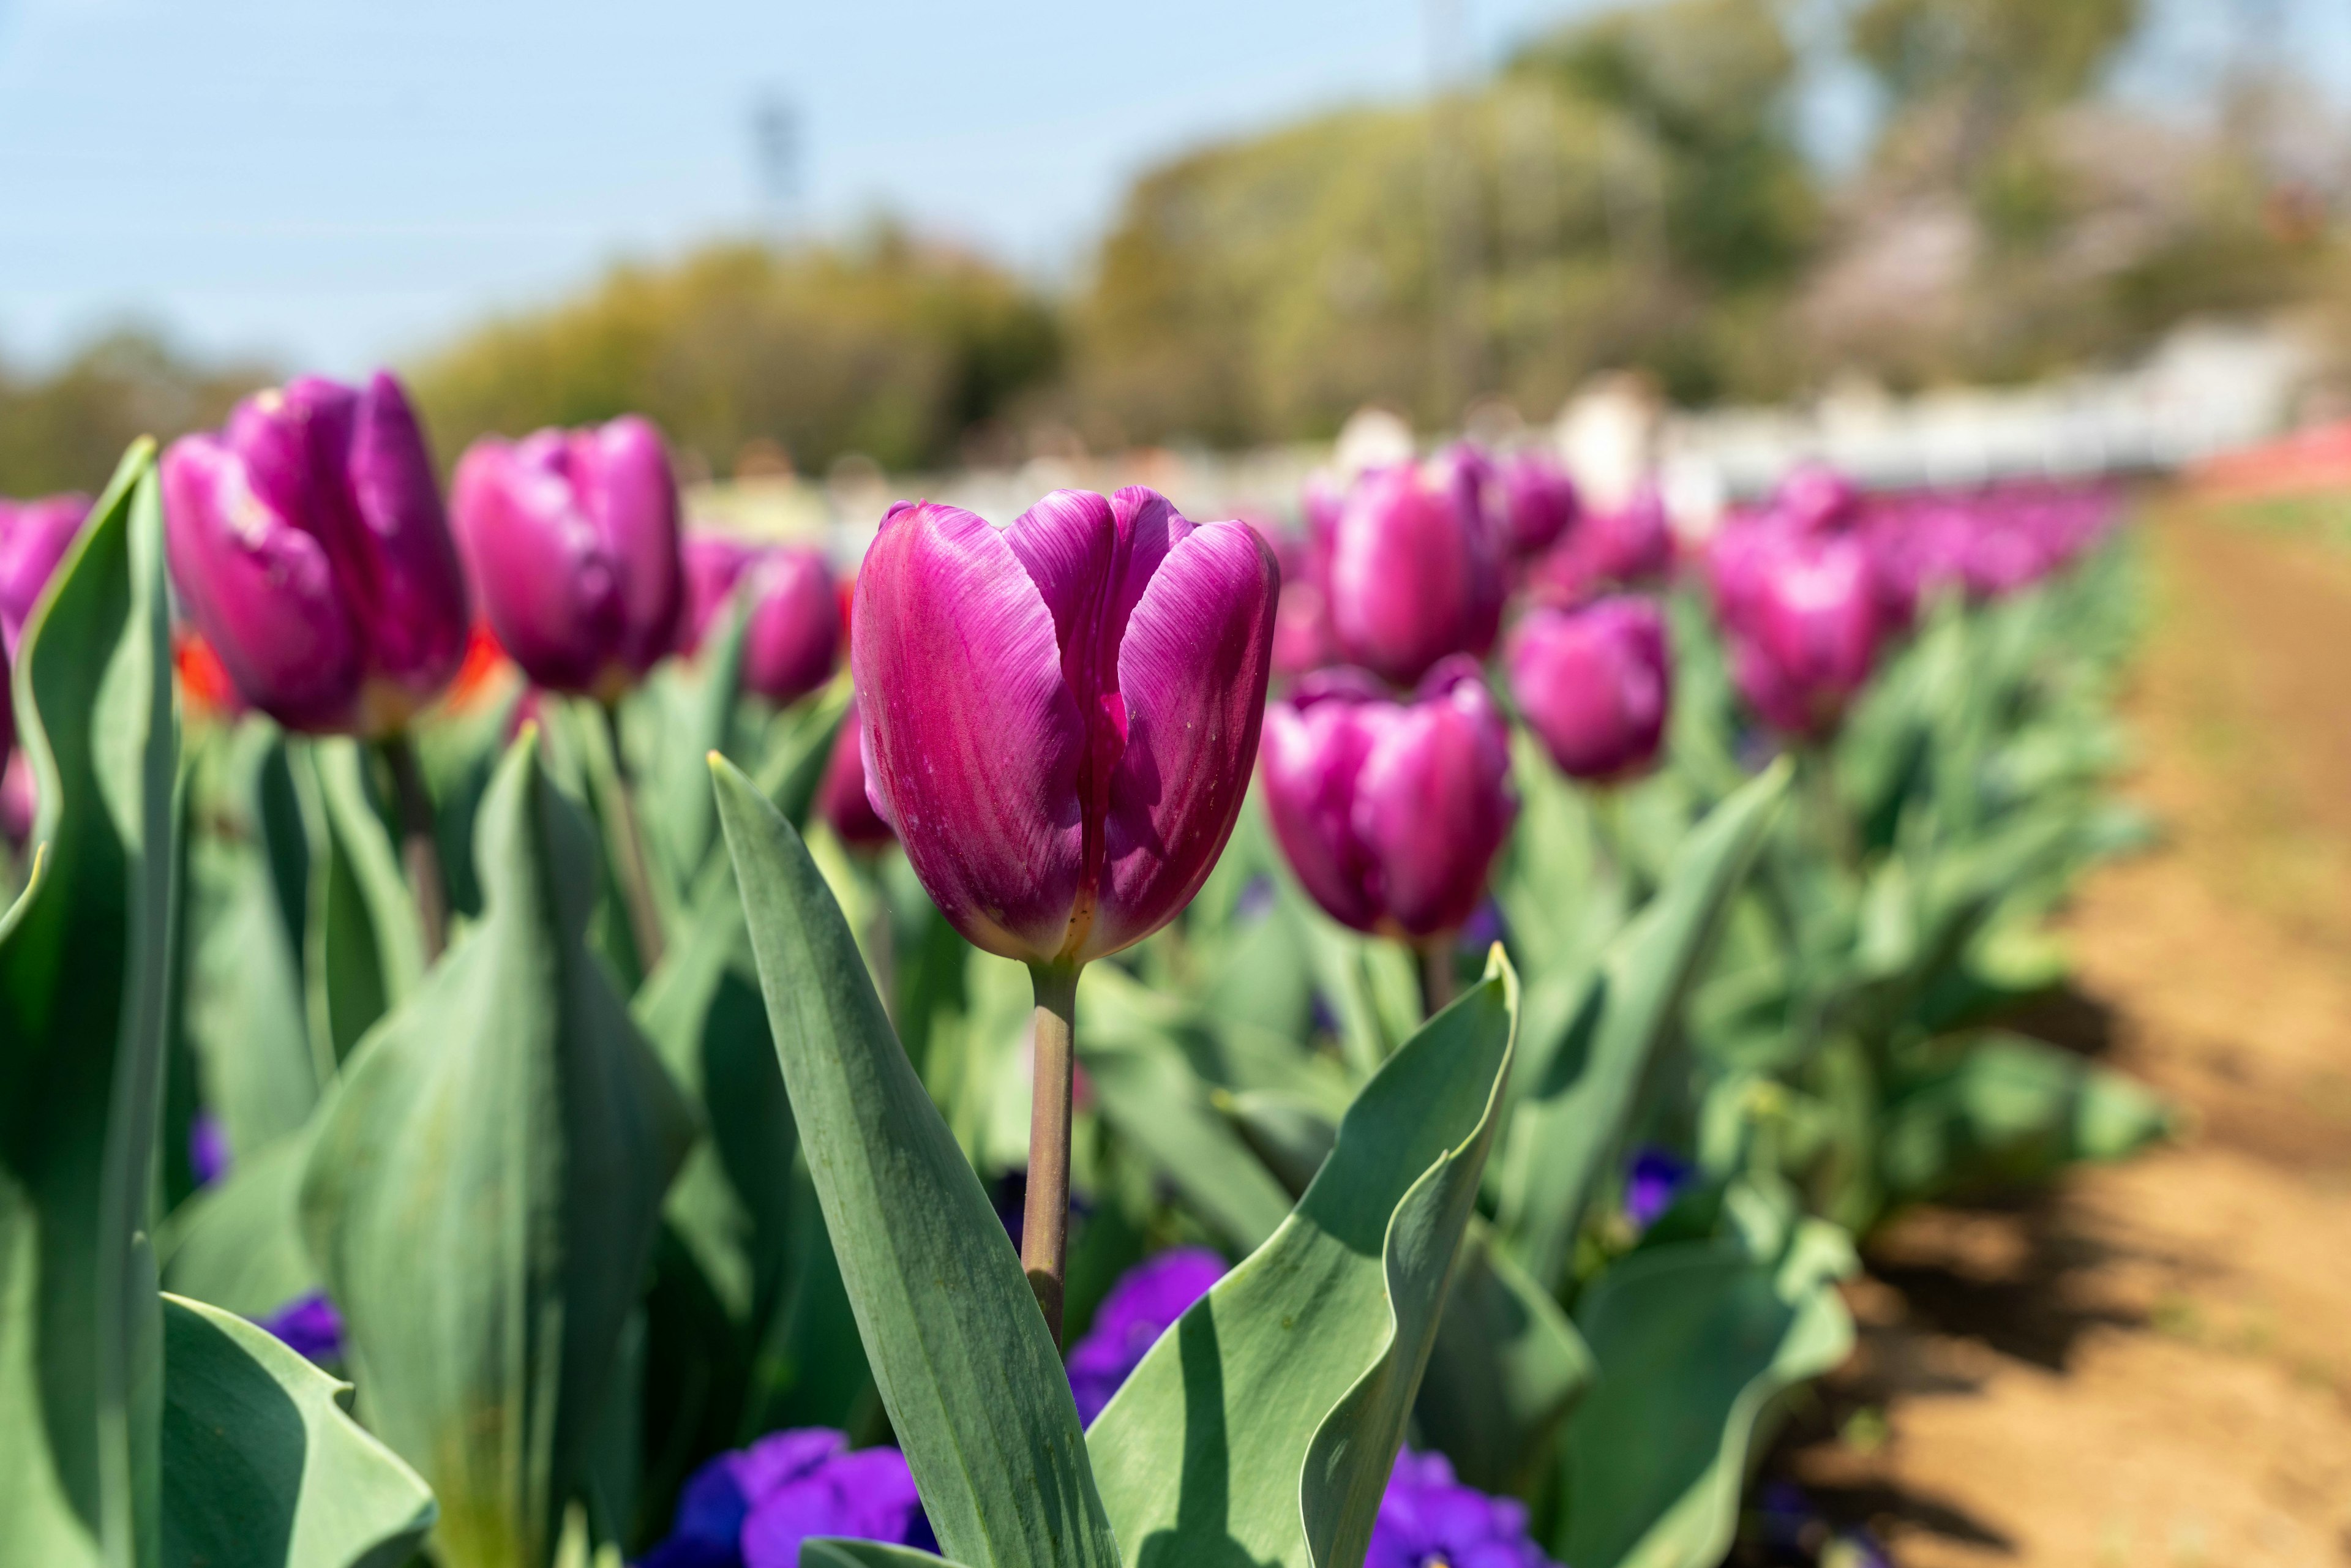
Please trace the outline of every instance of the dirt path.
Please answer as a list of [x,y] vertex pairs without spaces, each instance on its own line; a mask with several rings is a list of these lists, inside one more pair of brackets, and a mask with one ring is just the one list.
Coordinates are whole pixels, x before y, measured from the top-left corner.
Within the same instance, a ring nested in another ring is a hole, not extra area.
[[2068,920],[2082,997],[2050,1020],[2188,1106],[2198,1124],[2185,1143],[2122,1167],[2085,1171],[2028,1205],[2005,1210],[1931,1210],[1909,1216],[1879,1243],[1851,1299],[1864,1327],[1860,1354],[1798,1420],[1775,1463],[1835,1520],[1868,1522],[1903,1568],[1966,1564],[2195,1568],[2351,1563],[2351,550],[2170,507],[2147,530],[2155,614],[2130,702],[2142,762],[2130,788],[2166,826],[2163,848],[2093,878]]

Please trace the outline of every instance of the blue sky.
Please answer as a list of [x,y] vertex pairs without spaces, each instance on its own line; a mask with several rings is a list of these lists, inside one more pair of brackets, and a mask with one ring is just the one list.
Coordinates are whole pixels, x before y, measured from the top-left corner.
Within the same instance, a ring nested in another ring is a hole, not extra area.
[[[1337,101],[1408,94],[1426,80],[1426,0],[1047,0],[1020,5],[934,0],[664,0],[662,5],[538,0],[0,0],[0,355],[47,360],[108,322],[137,316],[206,352],[247,350],[345,373],[415,350],[496,309],[525,307],[577,286],[618,256],[656,256],[763,221],[749,123],[763,94],[795,104],[803,150],[805,221],[836,228],[884,206],[1050,277],[1078,266],[1129,175],[1171,151]],[[1523,35],[1593,0],[1449,0],[1468,57],[1490,61]],[[1867,113],[1850,85],[1830,84],[1815,109],[1832,143]],[[2283,0],[2322,42],[2351,0]],[[2192,2],[2173,52],[2195,57]]]

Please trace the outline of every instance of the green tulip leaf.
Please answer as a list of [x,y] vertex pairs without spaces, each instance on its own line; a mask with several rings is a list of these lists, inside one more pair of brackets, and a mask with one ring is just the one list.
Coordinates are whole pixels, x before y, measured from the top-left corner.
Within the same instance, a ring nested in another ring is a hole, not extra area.
[[818,1537],[804,1541],[799,1556],[800,1568],[920,1568],[949,1563],[947,1559],[908,1546],[857,1539]]
[[1555,1434],[1594,1375],[1592,1355],[1565,1313],[1507,1254],[1484,1221],[1472,1219],[1415,1408],[1418,1428],[1430,1446],[1447,1454],[1462,1482],[1489,1492],[1525,1495],[1544,1462]]
[[238,1162],[217,1184],[198,1193],[167,1218],[156,1239],[163,1285],[170,1291],[250,1318],[263,1318],[292,1300],[320,1289],[319,1275],[302,1240],[298,1197],[312,1137],[307,1127]]
[[366,1030],[414,990],[425,969],[420,926],[390,834],[368,791],[367,759],[354,739],[332,737],[306,744],[294,772],[309,832],[311,876],[304,957],[308,1009],[314,1051],[326,1076],[346,1060]]
[[1165,1564],[1274,1563],[1308,1568],[1360,1562],[1402,1437],[1498,1120],[1518,1011],[1517,979],[1497,948],[1483,981],[1427,1023],[1385,1061],[1344,1115],[1332,1150],[1300,1203],[1270,1239],[1232,1270],[1164,1334],[1088,1432],[1088,1445],[1127,1561],[1143,1568]]
[[1782,1256],[1760,1260],[1735,1239],[1695,1241],[1635,1251],[1607,1270],[1590,1287],[1576,1316],[1598,1368],[1593,1389],[1570,1417],[1563,1448],[1564,1516],[1552,1554],[1581,1568],[1715,1568],[1732,1543],[1749,1460],[1779,1394],[1842,1363],[1853,1342],[1853,1325],[1834,1281],[1855,1268],[1849,1242],[1835,1227],[1800,1221]]
[[778,1058],[820,1202],[877,1384],[938,1539],[952,1558],[984,1568],[1117,1565],[1119,1554],[1088,1466],[1081,1431],[1055,1344],[986,1194],[896,1040],[847,925],[800,837],[750,780],[722,759],[713,759],[719,815],[734,861]]
[[1687,838],[1656,894],[1611,945],[1564,1039],[1531,1048],[1521,1092],[1503,1155],[1498,1222],[1538,1286],[1559,1289],[1586,1207],[1611,1156],[1620,1145],[1646,1070],[1661,1039],[1673,1027],[1719,915],[1738,887],[1787,784],[1784,763],[1748,783],[1708,815]]
[[162,1422],[162,1560],[166,1568],[396,1568],[410,1561],[435,1518],[433,1494],[414,1471],[344,1413],[338,1396],[349,1389],[261,1329],[214,1306],[167,1295],[162,1300],[165,1373]]
[[177,764],[160,500],[151,443],[132,446],[27,622],[12,677],[19,740],[37,783],[34,873],[0,923],[0,1565],[41,1568],[155,1561],[162,1326],[148,1230],[169,1012]]
[[540,770],[535,729],[511,746],[481,810],[476,854],[486,894],[485,916],[356,1050],[320,1121],[300,1197],[305,1239],[343,1320],[366,1422],[430,1481],[442,1505],[433,1549],[447,1568],[540,1568],[555,1547],[564,1507],[580,1486],[651,1256],[662,1197],[692,1135],[692,1117],[584,942],[593,900],[593,848],[587,825]]
[[641,721],[626,737],[649,743],[631,748],[631,759],[640,781],[647,846],[674,888],[692,888],[715,846],[717,829],[704,757],[714,750],[731,755],[748,610],[741,589],[729,596],[691,662],[673,659],[655,671],[629,706],[627,716]]

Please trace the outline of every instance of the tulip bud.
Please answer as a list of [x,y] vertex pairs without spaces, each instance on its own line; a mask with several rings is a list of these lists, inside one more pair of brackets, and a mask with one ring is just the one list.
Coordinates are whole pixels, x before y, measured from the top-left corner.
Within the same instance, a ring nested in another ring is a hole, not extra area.
[[1675,544],[1660,494],[1653,485],[1639,486],[1624,507],[1611,512],[1584,512],[1559,543],[1537,559],[1529,572],[1529,587],[1536,601],[1555,604],[1579,604],[1613,587],[1629,585],[1662,577],[1672,566]]
[[614,701],[673,649],[684,603],[676,487],[661,436],[646,420],[626,416],[590,430],[543,430],[516,444],[487,436],[469,449],[456,470],[455,505],[457,526],[489,623],[512,659],[541,687]]
[[1580,505],[1574,485],[1562,465],[1547,453],[1530,449],[1507,457],[1497,468],[1497,481],[1502,498],[1511,551],[1520,558],[1535,556],[1553,546],[1576,520]]
[[1821,539],[1767,537],[1744,561],[1725,623],[1730,634],[1733,678],[1745,697],[1768,724],[1788,735],[1815,738],[1833,729],[1870,674],[1881,630],[1878,587],[1868,553],[1858,540],[1842,537]]
[[178,440],[162,461],[168,563],[188,615],[246,701],[295,730],[387,735],[399,729],[451,679],[464,656],[468,630],[467,592],[423,434],[397,382],[382,371],[359,391],[310,376],[241,402],[224,432]]
[[746,636],[742,675],[744,687],[781,706],[793,703],[823,686],[831,676],[838,659],[842,634],[841,614],[831,570],[820,551],[804,547],[784,547],[768,551],[746,570],[753,599]]
[[1390,701],[1364,672],[1343,669],[1309,675],[1289,699],[1270,706],[1260,763],[1269,821],[1301,883],[1331,916],[1358,930],[1421,942],[1458,930],[1476,912],[1492,862],[1514,820],[1507,726],[1470,659],[1458,655],[1437,665],[1408,701]]
[[967,938],[987,951],[1040,965],[1078,965],[1140,941],[1171,919],[1195,894],[1227,841],[1243,798],[1263,712],[1279,590],[1278,566],[1259,538],[1241,522],[1191,523],[1155,491],[1131,486],[1110,499],[1080,491],[1056,491],[1000,532],[972,513],[936,504],[899,503],[886,515],[857,579],[851,662],[860,697],[869,791],[935,903]]
[[1353,486],[1333,527],[1324,583],[1334,642],[1340,655],[1400,685],[1414,684],[1447,653],[1465,653],[1481,658],[1491,649],[1498,629],[1505,589],[1501,541],[1485,500],[1483,459],[1458,451],[1427,465],[1405,464],[1366,473]]
[[1506,657],[1513,698],[1562,772],[1580,779],[1606,780],[1646,769],[1654,761],[1663,736],[1670,700],[1670,665],[1665,623],[1655,604],[1642,599],[1616,596],[1570,612],[1548,607],[1532,612],[1515,629]]
[[835,738],[817,795],[816,808],[838,838],[852,848],[873,851],[892,841],[893,835],[888,823],[873,807],[867,787],[867,776],[862,756],[862,725],[854,698]]
[[759,552],[752,545],[722,534],[700,531],[686,533],[681,543],[685,605],[678,651],[690,653],[697,651],[732,592],[742,572]]
[[1823,462],[1809,461],[1796,464],[1782,477],[1772,497],[1772,507],[1787,525],[1801,534],[1841,532],[1859,520],[1862,498],[1860,491],[1846,476]]
[[0,500],[0,641],[13,656],[24,626],[41,592],[87,519],[91,503],[87,495],[67,494],[29,501]]

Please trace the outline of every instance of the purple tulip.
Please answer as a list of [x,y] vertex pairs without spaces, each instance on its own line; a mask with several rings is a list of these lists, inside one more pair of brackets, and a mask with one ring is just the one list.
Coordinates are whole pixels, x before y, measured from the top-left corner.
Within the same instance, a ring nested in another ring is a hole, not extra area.
[[1364,1568],[1555,1568],[1551,1560],[1529,1536],[1527,1507],[1513,1498],[1490,1496],[1458,1483],[1448,1461],[1440,1452],[1416,1453],[1400,1451],[1374,1521]]
[[323,1292],[314,1292],[291,1300],[266,1318],[258,1320],[258,1324],[296,1352],[315,1362],[340,1361],[343,1353],[343,1322],[337,1309]]
[[423,435],[397,382],[381,371],[361,390],[309,376],[241,402],[222,434],[191,435],[172,444],[162,463],[169,564],[185,610],[246,701],[294,730],[383,735],[398,730],[446,685],[463,662],[468,639],[468,595]]
[[1339,655],[1399,685],[1411,685],[1449,653],[1485,657],[1496,638],[1506,586],[1500,531],[1487,505],[1483,458],[1458,448],[1435,463],[1376,469],[1359,477],[1332,527],[1324,584],[1333,640]]
[[1521,558],[1535,556],[1552,548],[1576,521],[1579,510],[1578,494],[1571,478],[1554,458],[1539,450],[1525,450],[1506,458],[1497,467],[1497,476],[1508,525],[1510,541],[1513,553]]
[[679,645],[680,652],[692,653],[699,648],[745,570],[758,555],[757,547],[729,537],[706,531],[686,532],[681,545],[685,605]]
[[872,805],[866,785],[866,773],[862,758],[862,727],[854,698],[836,737],[817,795],[816,809],[836,835],[852,849],[874,851],[893,841],[892,829]]
[[5,652],[13,659],[25,624],[42,591],[88,518],[92,502],[87,495],[67,494],[29,501],[0,500],[0,643],[5,643]]
[[597,428],[541,431],[517,443],[487,436],[468,450],[457,468],[455,488],[455,520],[487,619],[500,643],[534,683],[545,688],[613,702],[674,648],[684,601],[676,487],[662,437],[647,421],[626,415]]
[[1263,712],[1280,580],[1274,558],[1241,522],[1190,523],[1156,492],[1131,486],[1111,499],[1081,491],[1056,491],[1001,532],[969,512],[931,503],[899,503],[886,516],[857,580],[852,643],[870,797],[898,835],[921,882],[950,922],[977,946],[1036,965],[1076,966],[1138,942],[1171,919],[1196,893],[1228,840],[1243,798]]
[[1846,476],[1823,462],[1809,461],[1797,464],[1784,475],[1773,494],[1771,507],[1791,528],[1804,535],[1843,531],[1861,520],[1862,493]]
[[820,551],[804,547],[782,547],[766,552],[745,570],[753,599],[745,641],[742,679],[746,688],[779,706],[789,706],[823,686],[831,678],[838,661],[842,634],[841,606],[831,570]]
[[1622,508],[1610,512],[1586,512],[1558,543],[1533,562],[1527,576],[1531,595],[1538,602],[1572,605],[1584,601],[1611,589],[1646,582],[1665,576],[1674,562],[1674,540],[1661,496],[1653,485],[1643,485]]
[[1654,602],[1639,598],[1614,596],[1574,610],[1538,607],[1515,628],[1505,660],[1516,705],[1563,773],[1587,780],[1613,779],[1643,770],[1654,761],[1663,737],[1670,701],[1671,670],[1665,622]]
[[1090,1426],[1164,1333],[1228,1270],[1223,1258],[1203,1248],[1177,1248],[1157,1254],[1126,1271],[1102,1301],[1087,1334],[1070,1351],[1067,1370],[1081,1422]]
[[1881,632],[1879,587],[1868,550],[1849,536],[1813,540],[1770,534],[1741,544],[1730,561],[1729,580],[1718,575],[1718,591],[1730,639],[1733,679],[1750,706],[1774,728],[1795,737],[1819,737],[1834,728],[1871,672]]
[[868,1540],[935,1550],[936,1544],[903,1455],[893,1447],[849,1450],[844,1434],[823,1427],[773,1432],[745,1449],[720,1454],[694,1474],[682,1492],[672,1534],[640,1561],[639,1568],[796,1568],[803,1542],[818,1535]]
[[1514,819],[1507,726],[1471,659],[1461,655],[1431,670],[1414,696],[1401,703],[1386,698],[1365,673],[1341,668],[1307,677],[1290,698],[1269,708],[1261,765],[1268,817],[1284,852],[1306,889],[1332,917],[1355,929],[1426,943],[1458,930],[1478,907],[1490,866]]

